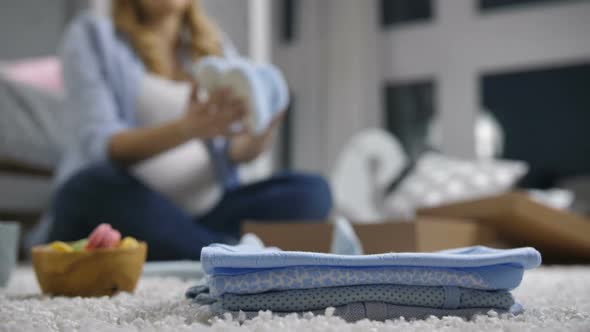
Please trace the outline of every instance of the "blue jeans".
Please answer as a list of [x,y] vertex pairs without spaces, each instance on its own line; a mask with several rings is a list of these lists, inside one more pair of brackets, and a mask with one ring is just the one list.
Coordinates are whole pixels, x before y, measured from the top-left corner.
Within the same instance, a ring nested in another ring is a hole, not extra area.
[[99,223],[108,222],[125,236],[132,236],[147,242],[149,247],[148,260],[164,260],[199,259],[201,249],[209,244],[234,240],[239,236],[241,222],[245,220],[268,221],[296,221],[319,222],[327,217],[332,207],[332,200],[329,187],[325,180],[319,176],[300,173],[282,173],[264,181],[242,186],[226,192],[218,204],[204,215],[196,217],[189,215],[162,195],[150,189],[124,169],[106,163],[102,163],[83,170],[68,180],[56,194],[52,210],[54,222],[49,236],[51,240],[72,241],[86,237]]

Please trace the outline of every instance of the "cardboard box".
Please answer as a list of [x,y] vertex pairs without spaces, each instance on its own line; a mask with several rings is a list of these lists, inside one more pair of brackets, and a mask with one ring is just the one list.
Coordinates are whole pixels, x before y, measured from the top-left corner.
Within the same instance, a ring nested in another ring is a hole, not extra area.
[[[492,228],[472,221],[459,219],[424,217],[411,222],[393,222],[366,224],[353,224],[354,229],[362,244],[365,254],[370,254],[390,252],[426,252],[452,248],[476,245],[503,246]],[[242,227],[242,233],[254,233],[268,246],[275,246],[284,250],[295,251],[329,252],[332,241],[333,225],[329,223],[277,223],[245,222]]]
[[590,261],[590,220],[570,212],[554,209],[531,200],[526,193],[514,192],[493,197],[447,205],[435,208],[423,209],[418,212],[419,216],[423,217],[468,218],[479,222],[496,230],[499,236],[513,246],[532,246],[540,250],[543,255],[544,262],[557,262],[561,263],[572,262]]

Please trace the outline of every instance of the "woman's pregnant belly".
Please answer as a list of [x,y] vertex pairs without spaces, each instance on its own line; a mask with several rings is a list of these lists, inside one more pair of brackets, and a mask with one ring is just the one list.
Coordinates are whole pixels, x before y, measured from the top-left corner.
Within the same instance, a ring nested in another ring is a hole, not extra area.
[[209,209],[220,199],[222,192],[215,175],[205,144],[201,141],[193,140],[145,161],[139,164],[133,168],[133,173],[149,187],[164,195],[180,207],[193,215],[204,213]]

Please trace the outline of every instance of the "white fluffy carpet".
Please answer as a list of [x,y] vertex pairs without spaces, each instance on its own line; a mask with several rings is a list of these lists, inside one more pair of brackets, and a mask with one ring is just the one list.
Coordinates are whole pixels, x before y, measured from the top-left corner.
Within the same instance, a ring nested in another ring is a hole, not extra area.
[[0,331],[206,331],[306,331],[430,331],[434,330],[455,331],[590,331],[590,267],[544,267],[527,273],[521,287],[515,291],[515,296],[528,309],[521,316],[499,315],[492,312],[469,321],[451,317],[440,319],[432,318],[422,321],[411,321],[399,320],[384,322],[361,321],[354,324],[349,324],[336,317],[310,316],[299,318],[292,316],[281,318],[266,313],[241,325],[230,319],[221,320],[209,318],[206,310],[183,299],[184,290],[195,282],[185,282],[172,278],[143,278],[134,295],[121,294],[111,298],[82,299],[78,298],[50,298],[39,295],[39,290],[33,275],[29,269],[19,269],[6,289],[0,290]]

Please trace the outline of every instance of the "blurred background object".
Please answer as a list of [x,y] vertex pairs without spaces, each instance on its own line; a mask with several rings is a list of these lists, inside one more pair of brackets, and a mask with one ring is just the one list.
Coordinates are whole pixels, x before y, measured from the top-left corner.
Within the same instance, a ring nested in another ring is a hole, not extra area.
[[20,225],[15,222],[8,222],[0,221],[0,288],[5,287],[11,275],[12,271],[16,266],[18,247],[18,241],[20,229]]
[[[331,177],[339,156],[354,135],[371,128],[382,128],[397,138],[411,166],[417,164],[423,153],[431,151],[467,160],[513,159],[527,163],[529,171],[518,183],[520,187],[546,189],[560,186],[574,193],[573,209],[585,213],[589,212],[590,139],[587,127],[590,122],[590,42],[590,1],[578,0],[250,0],[201,0],[204,6],[241,52],[259,61],[271,61],[280,67],[289,81],[293,101],[274,152],[244,171],[252,178],[262,177],[276,169],[292,168],[315,171]],[[51,175],[60,155],[60,136],[59,101],[61,97],[57,52],[64,28],[76,13],[87,8],[106,15],[109,11],[109,0],[55,0],[50,3],[40,0],[21,0],[4,3],[0,15],[0,108],[0,145],[0,219],[35,222],[51,201]],[[30,122],[15,121],[16,112],[30,112]],[[21,133],[22,140],[7,141],[8,131]]]
[[[330,173],[339,152],[344,149],[351,136],[366,128],[380,127],[397,136],[411,160],[418,160],[425,151],[436,150],[448,155],[471,159],[498,158],[519,160],[528,163],[529,171],[518,183],[519,187],[547,189],[568,183],[567,178],[590,173],[590,138],[586,128],[590,115],[590,95],[586,89],[590,84],[590,44],[584,41],[590,32],[590,1],[507,0],[466,0],[452,1],[430,0],[330,1],[294,0],[274,3],[282,14],[274,16],[284,24],[273,53],[275,62],[285,69],[295,100],[291,123],[291,134],[286,145],[289,166]],[[568,185],[567,189],[580,192],[579,186]],[[580,204],[576,204],[577,211],[584,211]]]
[[[328,171],[334,156],[351,135],[361,129],[371,127],[384,127],[397,135],[410,155],[417,155],[429,146],[434,146],[446,153],[466,157],[474,157],[477,143],[474,138],[475,124],[483,111],[487,112],[487,118],[494,117],[504,132],[504,145],[501,156],[524,160],[532,164],[533,173],[543,170],[553,176],[589,171],[585,131],[581,126],[587,121],[590,94],[583,92],[590,82],[587,70],[590,59],[590,45],[584,41],[590,30],[587,16],[590,12],[590,3],[586,1],[508,1],[480,0],[438,1],[434,0],[322,1],[278,1],[290,11],[290,36],[276,46],[274,60],[286,70],[297,102],[295,107],[305,111],[294,112],[293,160],[294,165]],[[543,147],[546,143],[579,157],[566,163],[578,165],[563,172],[553,172],[554,165],[547,165],[539,151],[523,151],[520,145]],[[531,186],[551,186],[550,180],[526,181]],[[306,149],[311,144],[319,144],[319,149]]]

